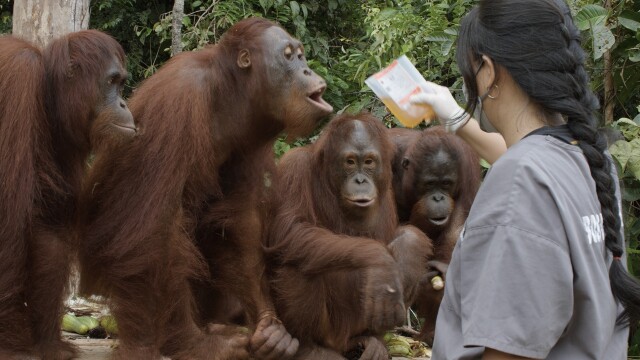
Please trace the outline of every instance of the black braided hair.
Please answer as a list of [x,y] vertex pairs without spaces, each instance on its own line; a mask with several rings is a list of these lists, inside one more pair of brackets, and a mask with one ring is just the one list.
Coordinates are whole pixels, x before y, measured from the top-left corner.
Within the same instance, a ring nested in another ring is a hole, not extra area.
[[625,245],[621,230],[620,206],[615,193],[615,180],[611,173],[612,161],[606,153],[607,143],[605,136],[597,130],[597,121],[593,113],[599,106],[598,100],[589,87],[589,79],[584,66],[585,53],[581,47],[580,33],[573,21],[570,10],[564,0],[481,0],[478,5],[462,20],[457,50],[457,62],[467,87],[468,95],[467,112],[472,113],[477,103],[478,95],[475,69],[480,63],[482,55],[488,56],[499,66],[507,70],[516,82],[542,110],[547,119],[558,113],[566,116],[568,126],[585,156],[594,180],[603,218],[606,246],[614,258],[609,271],[612,294],[626,309],[618,320],[618,324],[626,324],[630,320],[636,323],[640,318],[640,283],[626,271],[621,260]]

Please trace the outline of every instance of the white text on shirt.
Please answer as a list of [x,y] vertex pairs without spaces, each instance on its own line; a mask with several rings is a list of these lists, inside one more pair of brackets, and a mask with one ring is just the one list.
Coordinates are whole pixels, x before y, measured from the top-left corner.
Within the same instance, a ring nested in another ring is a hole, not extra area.
[[595,243],[599,243],[603,242],[605,237],[604,234],[603,222],[603,218],[601,213],[597,214],[594,214],[582,217],[582,221],[585,231],[587,235],[589,244]]

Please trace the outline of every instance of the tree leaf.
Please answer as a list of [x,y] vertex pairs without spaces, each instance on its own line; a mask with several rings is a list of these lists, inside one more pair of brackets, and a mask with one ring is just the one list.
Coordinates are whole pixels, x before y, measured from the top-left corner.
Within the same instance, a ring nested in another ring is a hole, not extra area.
[[600,24],[605,24],[606,20],[609,15],[607,10],[601,6],[593,4],[584,6],[576,15],[575,20],[576,25],[580,30],[584,31],[590,29],[593,25]]
[[594,60],[600,59],[606,51],[610,50],[615,44],[615,37],[609,28],[603,23],[599,23],[595,24],[592,24],[591,30],[593,41]]
[[638,124],[633,120],[626,118],[620,118],[620,119],[614,122],[613,125],[618,126],[621,124],[626,124],[634,126],[638,126]]
[[621,176],[625,170],[628,162],[631,156],[631,147],[630,143],[624,140],[619,140],[610,146],[609,150],[614,159],[618,162],[621,168]]
[[458,35],[458,31],[454,28],[446,28],[444,31],[445,33],[453,36],[457,36]]
[[640,139],[637,138],[628,143],[632,146],[630,146],[630,154],[627,165],[629,169],[633,174],[635,176],[636,180],[640,180]]
[[619,24],[632,31],[637,32],[640,27],[640,13],[628,10],[623,10],[618,18]]
[[435,32],[425,37],[425,40],[429,41],[438,42],[446,42],[452,40],[452,36],[447,34],[443,32]]
[[292,13],[292,17],[295,18],[300,12],[300,6],[297,1],[292,1],[290,2],[290,6]]
[[625,186],[622,190],[622,196],[624,201],[632,202],[635,201],[640,200],[640,189],[636,188],[630,187]]
[[442,55],[444,56],[448,56],[451,50],[454,43],[453,39],[449,39],[443,42],[442,41],[441,47]]
[[270,9],[272,5],[273,5],[271,1],[267,0],[259,0],[259,3],[265,13]]
[[386,8],[382,10],[381,10],[379,14],[379,20],[382,21],[386,20],[396,15],[398,11],[396,9],[390,8]]

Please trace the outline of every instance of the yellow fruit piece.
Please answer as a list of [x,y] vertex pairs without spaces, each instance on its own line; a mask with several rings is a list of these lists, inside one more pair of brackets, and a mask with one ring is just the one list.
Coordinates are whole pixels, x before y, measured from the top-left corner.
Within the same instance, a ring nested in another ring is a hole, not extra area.
[[431,279],[431,283],[434,290],[442,290],[444,287],[444,282],[441,276],[435,276]]
[[64,314],[62,321],[62,330],[79,334],[84,335],[89,331],[89,327],[83,323],[78,320],[74,315],[70,314]]
[[91,330],[99,326],[100,325],[98,320],[90,316],[81,316],[76,318],[79,322],[87,326],[89,330]]
[[107,333],[111,335],[114,334],[118,334],[117,324],[115,319],[116,318],[111,315],[107,315],[100,318],[99,322],[102,327],[104,328]]
[[411,351],[410,347],[408,347],[400,345],[391,345],[393,346],[388,346],[388,352],[390,356],[407,356],[411,355]]

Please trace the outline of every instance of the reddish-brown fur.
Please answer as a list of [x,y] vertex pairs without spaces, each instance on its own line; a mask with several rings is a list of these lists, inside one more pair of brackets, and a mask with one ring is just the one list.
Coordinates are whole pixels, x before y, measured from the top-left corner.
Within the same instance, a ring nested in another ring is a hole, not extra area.
[[[468,214],[480,184],[480,170],[478,157],[468,144],[456,136],[446,132],[441,126],[429,128],[423,132],[399,128],[389,130],[392,141],[397,145],[394,160],[394,185],[401,222],[407,222],[417,227],[433,240],[434,254],[432,260],[446,264],[450,262],[452,252]],[[455,186],[449,190],[453,208],[447,224],[437,227],[430,224],[427,219],[429,210],[425,208],[422,199],[425,194],[420,192],[416,187],[415,180],[419,169],[428,168],[433,158],[442,149],[456,162],[457,180]],[[432,341],[436,318],[443,292],[434,290],[428,277],[424,281],[417,299],[413,305],[419,316],[426,318],[419,338],[428,342]],[[409,165],[405,168],[402,163],[404,158],[408,159]]]
[[[297,57],[296,73],[287,73],[288,77],[278,77],[286,70],[270,42],[275,39],[298,43],[273,23],[258,17],[241,21],[226,32],[218,44],[199,51],[183,53],[173,58],[138,88],[130,101],[130,107],[140,129],[140,136],[127,146],[98,153],[86,189],[82,260],[85,278],[82,286],[86,291],[106,293],[110,298],[119,328],[120,344],[115,357],[123,359],[157,359],[162,354],[178,359],[239,359],[247,357],[247,338],[221,325],[201,328],[219,312],[220,299],[208,297],[219,291],[229,292],[243,303],[250,323],[258,325],[250,344],[254,351],[268,326],[281,327],[274,315],[264,271],[261,243],[263,216],[261,206],[266,178],[275,166],[272,146],[277,135],[284,130],[291,134],[308,133],[330,109],[311,106],[304,92],[324,87],[324,81],[308,69],[303,57]],[[269,341],[266,346],[277,346]]]
[[29,354],[45,359],[69,359],[76,353],[74,347],[60,339],[60,322],[63,310],[63,301],[74,251],[71,228],[76,210],[75,201],[80,188],[86,160],[93,141],[100,138],[101,132],[95,125],[102,126],[105,117],[111,116],[95,110],[102,102],[100,84],[107,68],[116,62],[124,67],[124,52],[117,42],[105,34],[95,31],[82,31],[55,40],[42,52],[25,41],[10,37],[0,37],[0,352],[0,358],[5,359]]
[[[342,354],[358,343],[365,346],[379,347],[381,343],[375,338],[392,325],[399,308],[400,323],[403,319],[402,294],[386,303],[391,307],[370,308],[371,297],[384,292],[385,286],[394,284],[394,279],[399,278],[406,302],[410,303],[431,252],[430,241],[412,226],[399,228],[391,186],[391,169],[392,147],[381,122],[370,115],[361,114],[356,116],[342,115],[331,121],[315,144],[289,151],[281,160],[278,169],[275,194],[278,200],[269,238],[268,254],[273,263],[273,292],[279,314],[287,327],[301,342],[300,359],[344,359]],[[380,177],[373,176],[378,195],[374,209],[362,216],[355,215],[341,205],[339,190],[342,175],[339,171],[344,161],[343,150],[352,145],[350,137],[356,130],[356,120],[361,121],[371,140],[370,148],[380,151]],[[386,358],[387,354],[382,345],[375,356],[370,353],[362,359]]]

